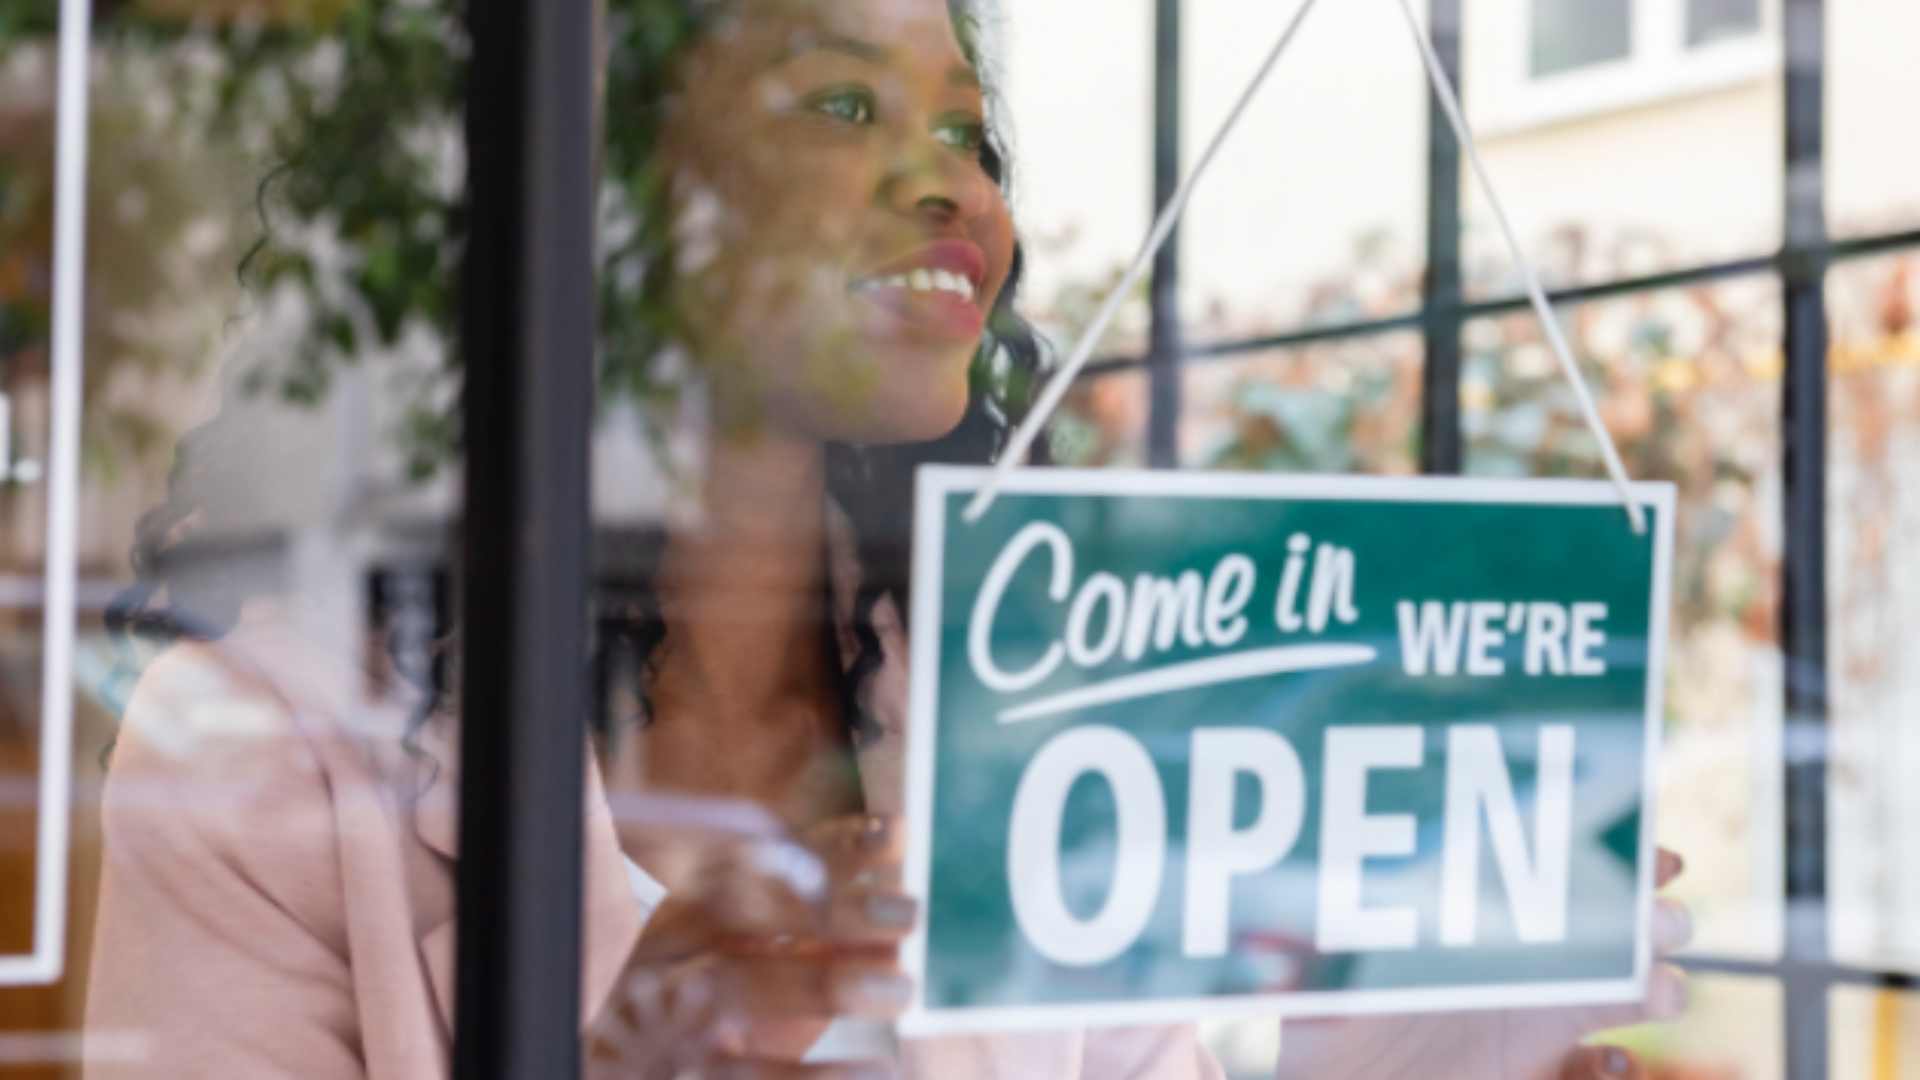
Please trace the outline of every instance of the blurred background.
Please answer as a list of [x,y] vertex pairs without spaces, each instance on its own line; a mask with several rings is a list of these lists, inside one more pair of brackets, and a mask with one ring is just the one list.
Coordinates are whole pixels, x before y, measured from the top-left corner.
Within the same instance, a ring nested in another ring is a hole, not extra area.
[[[1675,482],[1682,493],[1660,836],[1689,860],[1681,888],[1698,922],[1694,1010],[1682,1023],[1620,1034],[1674,1080],[1891,1080],[1920,1073],[1920,787],[1920,302],[1920,3],[1903,0],[1423,0],[1509,213],[1549,288],[1632,475]],[[341,632],[387,643],[370,664],[422,665],[449,621],[448,562],[458,491],[449,280],[461,169],[457,5],[443,0],[97,0],[93,50],[74,852],[67,977],[55,987],[0,989],[0,1072],[77,1076],[104,759],[140,657],[108,625],[141,515],[163,501],[181,437],[217,415],[224,431],[273,430],[272,455],[225,454],[202,542],[209,575],[352,598]],[[1151,284],[1140,288],[1056,423],[1056,454],[1071,465],[1407,475],[1427,470],[1499,477],[1602,476],[1600,460],[1451,137],[1434,129],[1421,67],[1394,0],[1325,0],[1219,160]],[[984,13],[1014,155],[1015,212],[1032,262],[1023,306],[1064,353],[1136,249],[1169,185],[1222,118],[1300,0],[989,0]],[[52,0],[0,0],[0,952],[21,951],[30,932],[44,515],[57,10]],[[615,625],[658,523],[680,512],[700,421],[667,380],[625,378],[610,364],[595,439],[596,603]],[[1281,1045],[1271,1025],[1219,1024],[1208,1033],[1236,1077],[1270,1075]],[[610,66],[644,65],[643,40],[611,0]],[[354,168],[284,157],[289,145],[355,145]],[[88,1054],[139,1054],[136,1033],[89,1032]],[[603,687],[630,685],[611,634],[598,656]],[[1783,639],[1783,595],[1825,596]],[[1824,513],[1810,505],[1789,475],[1824,477]],[[602,216],[610,250],[626,227],[613,197]],[[1811,410],[1827,434],[1787,446]],[[638,704],[610,689],[600,709],[629,716]]]

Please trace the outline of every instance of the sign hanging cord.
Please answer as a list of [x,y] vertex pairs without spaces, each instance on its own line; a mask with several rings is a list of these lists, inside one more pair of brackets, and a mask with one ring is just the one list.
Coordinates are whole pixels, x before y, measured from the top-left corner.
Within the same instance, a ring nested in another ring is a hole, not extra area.
[[[1024,463],[1038,435],[1057,408],[1132,289],[1166,241],[1185,210],[1198,183],[1299,30],[1316,0],[1305,0],[1190,173],[1160,213],[1143,246],[1009,442],[984,485],[963,511],[964,521],[975,522],[991,507],[1005,478]],[[1636,535],[1647,532],[1643,510],[1633,496],[1630,481],[1610,434],[1602,424],[1590,391],[1548,302],[1536,272],[1526,257],[1497,196],[1451,84],[1408,0],[1398,0],[1418,47],[1436,95],[1469,161],[1523,278],[1531,304],[1581,408],[1582,417],[1601,448],[1609,478],[1616,487]]]
[[963,518],[969,523],[977,521],[991,506],[1005,477],[1024,462],[1037,436],[1060,403],[1133,288],[1171,234],[1201,178],[1302,25],[1315,0],[1305,0],[1194,167],[1160,213],[1141,250],[1119,280],[1062,365],[1005,448],[987,482],[964,509]]
[[1633,496],[1630,480],[1611,436],[1601,420],[1589,388],[1542,287],[1539,277],[1525,254],[1496,193],[1454,89],[1408,0],[1398,0],[1429,74],[1433,89],[1461,146],[1465,150],[1474,173],[1511,254],[1524,279],[1526,291],[1566,379],[1574,393],[1586,425],[1600,447],[1609,478],[1617,490],[1636,536],[1647,533],[1644,511]]

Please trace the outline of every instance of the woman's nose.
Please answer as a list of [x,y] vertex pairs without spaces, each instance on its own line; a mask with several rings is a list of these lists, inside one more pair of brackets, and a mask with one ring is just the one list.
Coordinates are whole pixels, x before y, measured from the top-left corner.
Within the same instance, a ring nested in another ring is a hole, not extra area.
[[965,223],[982,216],[997,196],[996,188],[970,157],[925,136],[910,147],[903,147],[889,174],[882,198],[896,213],[932,219],[939,224]]

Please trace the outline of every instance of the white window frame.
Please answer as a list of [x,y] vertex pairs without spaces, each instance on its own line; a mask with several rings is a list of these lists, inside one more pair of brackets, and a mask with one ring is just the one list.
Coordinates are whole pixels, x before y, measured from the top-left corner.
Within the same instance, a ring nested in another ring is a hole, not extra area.
[[1540,77],[1532,72],[1532,0],[1478,0],[1475,7],[1486,12],[1468,48],[1472,74],[1468,105],[1479,128],[1491,134],[1513,132],[1735,87],[1767,79],[1779,71],[1781,59],[1778,0],[1762,0],[1760,32],[1689,47],[1687,43],[1687,0],[1632,0],[1632,40],[1629,56]]

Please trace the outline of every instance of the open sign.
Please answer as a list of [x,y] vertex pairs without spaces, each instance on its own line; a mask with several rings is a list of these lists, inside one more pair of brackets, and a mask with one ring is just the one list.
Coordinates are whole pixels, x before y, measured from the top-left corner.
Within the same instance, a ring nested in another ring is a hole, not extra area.
[[1637,1000],[1650,963],[1651,795],[1659,731],[1674,492],[1667,484],[1632,489],[1655,527],[1636,536],[1611,486],[1587,483],[1376,480],[1033,470],[1011,476],[990,513],[971,525],[959,513],[986,470],[930,468],[920,473],[915,544],[907,882],[928,915],[905,954],[922,992],[906,1030],[931,1034],[1073,1025],[1159,1022],[1244,1013],[1345,1014]]

